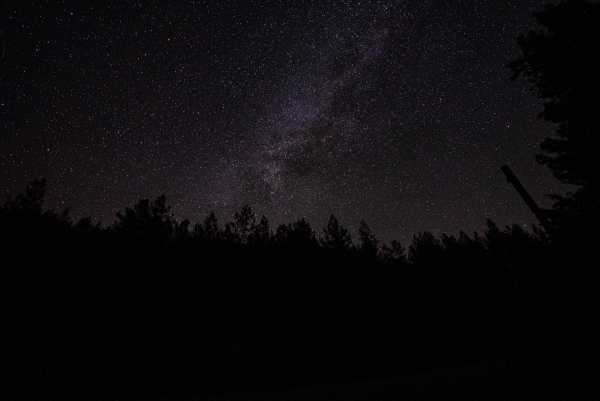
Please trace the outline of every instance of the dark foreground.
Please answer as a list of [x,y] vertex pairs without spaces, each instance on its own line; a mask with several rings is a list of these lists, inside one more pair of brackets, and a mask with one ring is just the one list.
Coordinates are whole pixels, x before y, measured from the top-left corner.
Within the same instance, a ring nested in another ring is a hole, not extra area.
[[219,401],[302,400],[391,400],[406,399],[410,400],[463,399],[575,399],[586,400],[597,399],[600,394],[600,371],[598,362],[600,358],[600,344],[594,343],[580,346],[558,352],[541,355],[504,359],[491,363],[449,368],[388,379],[366,381],[354,383],[271,391],[217,395],[180,399],[176,400]]
[[253,397],[377,399],[405,394],[410,398],[447,398],[448,392],[480,399],[485,397],[586,398],[597,389],[597,371],[592,364],[600,331],[600,271],[597,234],[590,231],[550,240],[540,231],[532,235],[515,225],[502,231],[490,220],[484,235],[435,238],[430,232],[415,236],[407,254],[399,242],[380,252],[365,223],[360,246],[353,246],[332,215],[322,242],[304,219],[280,227],[273,234],[265,217],[259,224],[248,206],[221,230],[213,214],[190,230],[189,223],[175,221],[163,195],[154,202],[143,200],[106,229],[88,219],[72,224],[67,214],[42,210],[43,182],[32,182],[26,191],[0,208],[0,360],[1,366],[0,399],[166,400],[217,397],[221,394],[264,394]]

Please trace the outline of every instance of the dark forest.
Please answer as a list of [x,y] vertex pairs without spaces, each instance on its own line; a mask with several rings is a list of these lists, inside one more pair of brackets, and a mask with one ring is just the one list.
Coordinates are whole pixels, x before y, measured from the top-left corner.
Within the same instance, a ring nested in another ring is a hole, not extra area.
[[[394,377],[514,358],[529,358],[597,344],[599,314],[600,193],[598,87],[600,3],[568,1],[533,14],[546,29],[518,37],[523,56],[508,65],[515,77],[527,77],[535,94],[547,101],[539,117],[558,125],[557,137],[542,142],[538,162],[549,167],[559,181],[578,186],[578,190],[565,196],[553,194],[554,207],[542,210],[548,224],[533,225],[531,233],[517,224],[501,227],[488,218],[486,231],[436,237],[430,230],[415,234],[410,245],[396,241],[383,245],[364,219],[355,235],[331,215],[326,227],[314,227],[304,218],[272,228],[267,217],[256,215],[249,205],[241,207],[230,222],[217,221],[214,212],[199,223],[176,219],[165,195],[143,200],[117,214],[115,223],[103,226],[86,217],[75,222],[68,209],[56,211],[44,208],[45,178],[32,179],[22,193],[6,199],[0,210],[0,289],[3,398],[159,399],[316,386]],[[542,378],[534,391],[543,398],[556,396],[556,391],[597,391],[597,373],[573,364],[573,375],[563,382]],[[527,385],[515,382],[498,395],[507,397]]]

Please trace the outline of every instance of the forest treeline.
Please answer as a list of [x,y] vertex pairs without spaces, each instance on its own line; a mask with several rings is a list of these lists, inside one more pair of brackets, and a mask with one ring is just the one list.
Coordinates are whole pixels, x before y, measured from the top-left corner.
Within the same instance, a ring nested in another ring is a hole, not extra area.
[[[557,136],[542,141],[538,162],[549,167],[560,182],[579,186],[574,193],[550,195],[554,207],[544,211],[549,220],[549,233],[533,225],[531,233],[514,224],[501,229],[489,219],[483,234],[435,237],[430,231],[416,234],[411,243],[382,246],[363,220],[355,242],[334,215],[322,231],[303,219],[273,228],[246,206],[221,227],[213,213],[197,224],[175,220],[165,197],[143,200],[119,213],[116,222],[105,228],[87,218],[74,223],[67,210],[60,212],[43,209],[45,180],[32,180],[21,195],[7,199],[0,209],[0,345],[2,380],[0,398],[29,399],[69,398],[100,399],[150,399],[190,397],[211,393],[259,390],[361,380],[559,350],[597,341],[599,316],[600,240],[600,121],[598,92],[600,60],[600,2],[566,0],[533,14],[543,28],[518,37],[522,55],[508,65],[515,77],[525,76],[532,85],[531,90],[546,103],[539,117],[558,125]],[[557,397],[542,387],[535,389],[537,398]],[[569,388],[592,388],[582,381]]]
[[[435,237],[430,231],[415,235],[407,250],[397,240],[383,247],[363,220],[355,243],[333,214],[319,236],[304,218],[272,229],[264,216],[259,220],[247,205],[221,228],[213,213],[197,224],[175,220],[164,196],[140,200],[135,206],[117,214],[117,220],[107,228],[92,224],[90,217],[74,223],[67,209],[60,213],[42,208],[46,180],[33,180],[22,194],[7,199],[0,211],[3,352],[14,382],[37,394],[72,394],[103,397],[187,396],[210,392],[266,388],[274,383],[284,387],[292,375],[299,384],[350,380],[451,364],[461,364],[549,347],[559,347],[589,334],[597,274],[590,254],[562,247],[534,225],[532,234],[515,225],[501,229],[489,219],[484,234]],[[250,344],[271,344],[252,354]]]

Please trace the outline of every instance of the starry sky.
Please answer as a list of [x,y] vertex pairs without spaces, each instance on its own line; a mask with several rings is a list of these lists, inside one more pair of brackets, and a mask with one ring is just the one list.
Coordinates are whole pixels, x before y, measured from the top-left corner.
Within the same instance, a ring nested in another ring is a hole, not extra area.
[[356,239],[361,218],[384,243],[396,238],[407,246],[413,234],[427,230],[436,234],[483,233],[487,217],[502,225],[516,223],[528,229],[535,218],[499,169],[507,163],[542,208],[552,204],[543,194],[574,190],[558,182],[547,168],[534,162],[541,140],[554,135],[556,127],[536,118],[544,103],[533,95],[524,79],[512,82],[506,64],[518,57],[517,35],[537,27],[531,14],[549,1],[530,0],[364,1],[172,1],[167,2],[99,1],[75,2],[12,1],[0,7],[1,80],[0,85],[0,190],[4,197],[23,191],[29,178],[48,178],[46,206],[59,211],[70,205],[73,218],[90,216],[106,225],[116,220],[116,212],[136,203],[139,198],[154,199],[164,192],[177,218],[200,222],[213,210],[221,226],[246,204],[269,219],[272,228],[305,217],[320,234],[332,212]]

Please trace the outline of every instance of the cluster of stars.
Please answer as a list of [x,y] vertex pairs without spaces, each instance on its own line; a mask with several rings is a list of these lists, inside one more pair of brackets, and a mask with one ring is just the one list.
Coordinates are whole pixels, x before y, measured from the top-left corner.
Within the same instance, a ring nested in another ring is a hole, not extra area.
[[454,0],[443,4],[418,1],[380,3],[360,2],[174,2],[164,3],[96,2],[67,9],[64,5],[9,5],[2,12],[2,74],[0,84],[0,185],[6,196],[21,191],[29,178],[44,177],[50,180],[47,205],[59,209],[69,204],[75,217],[89,216],[108,225],[119,211],[142,196],[152,198],[165,193],[178,218],[198,221],[214,210],[223,224],[246,204],[270,219],[272,226],[305,217],[319,232],[332,212],[353,231],[363,218],[385,243],[395,238],[407,243],[419,230],[452,233],[482,231],[488,216],[501,226],[514,222],[528,226],[534,217],[504,179],[499,166],[509,164],[536,200],[545,208],[551,205],[541,194],[566,191],[533,157],[541,140],[552,135],[556,127],[535,118],[543,105],[529,93],[525,82],[510,82],[506,64],[518,56],[517,35],[535,27],[531,12],[543,8],[544,1],[532,0],[515,3],[465,2]]

